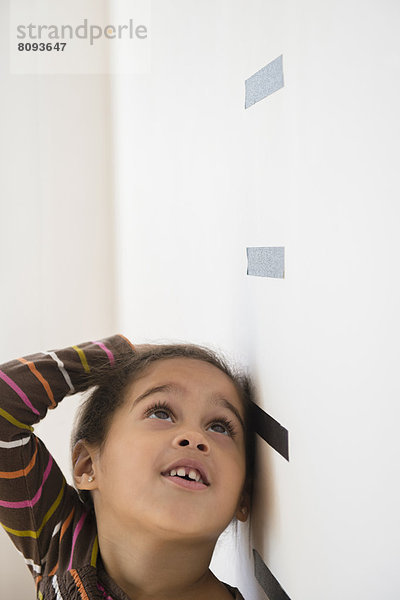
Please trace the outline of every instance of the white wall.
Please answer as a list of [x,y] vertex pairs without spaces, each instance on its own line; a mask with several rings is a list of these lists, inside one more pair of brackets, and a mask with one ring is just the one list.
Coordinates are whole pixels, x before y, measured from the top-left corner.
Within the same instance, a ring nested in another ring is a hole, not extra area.
[[[9,76],[7,54],[7,4],[0,6],[1,39],[0,70],[2,216],[0,223],[2,281],[1,314],[1,359],[109,334],[118,328],[135,340],[190,340],[222,348],[249,365],[257,383],[259,404],[290,431],[290,460],[288,464],[262,441],[253,544],[293,600],[396,599],[400,487],[397,480],[399,389],[396,366],[399,325],[397,163],[399,86],[398,5],[390,1],[338,2],[234,0],[152,0],[152,70],[150,74],[112,77],[112,123],[108,119],[110,97],[107,80],[101,76]],[[242,538],[238,558],[228,537],[212,566],[220,577],[238,586],[247,600],[262,600],[265,596],[252,576],[252,565]],[[244,111],[244,80],[282,53],[286,87]],[[247,277],[245,246],[282,246],[286,247],[286,278],[282,280]],[[1,533],[1,594],[16,600],[34,593],[28,572]],[[66,446],[55,438],[71,419],[71,411],[62,405],[38,431],[67,472]],[[116,188],[116,253],[118,304],[114,310],[112,172]]]
[[[400,486],[396,476],[399,451],[397,358],[399,282],[398,267],[398,178],[397,174],[399,81],[398,4],[391,2],[297,2],[154,0],[152,7],[152,72],[148,75],[115,78],[114,130],[116,138],[117,233],[120,328],[135,340],[191,340],[224,348],[250,365],[259,389],[259,404],[290,431],[290,460],[288,464],[264,443],[260,444],[262,457],[254,545],[292,600],[397,597]],[[244,111],[244,80],[283,53],[285,88]],[[283,281],[246,276],[245,247],[283,245],[286,249],[286,276]],[[233,570],[228,545],[213,563],[218,575],[239,586],[247,600],[264,598],[244,549]]]
[[[0,258],[2,281],[0,304],[0,361],[45,349],[55,348],[108,335],[116,331],[114,271],[111,154],[109,123],[109,108],[110,96],[108,78],[101,76],[56,75],[50,76],[10,75],[8,60],[8,3],[0,3],[0,179],[1,183]],[[14,550],[2,528],[0,528],[0,596],[16,600],[35,596],[31,577],[21,558]],[[62,405],[34,430],[44,439],[65,473],[69,476],[69,434],[76,400]]]

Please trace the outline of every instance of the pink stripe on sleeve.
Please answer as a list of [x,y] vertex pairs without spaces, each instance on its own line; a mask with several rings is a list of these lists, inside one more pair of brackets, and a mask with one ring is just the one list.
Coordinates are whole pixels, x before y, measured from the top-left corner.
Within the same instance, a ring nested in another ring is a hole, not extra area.
[[50,473],[53,463],[53,459],[50,454],[48,464],[44,472],[42,482],[34,497],[30,500],[19,501],[15,502],[11,502],[0,500],[0,506],[11,508],[18,508],[33,507],[37,503],[41,496],[43,487]]
[[34,413],[40,416],[40,414],[38,410],[34,408],[30,401],[26,395],[16,383],[7,375],[2,371],[0,369],[0,378],[4,380],[6,384],[10,386],[18,395],[22,400],[32,411]]
[[113,353],[101,342],[97,341],[93,341],[92,343],[97,344],[107,355],[109,359],[111,365],[114,365],[115,360],[114,357]]
[[69,564],[67,570],[69,570],[72,568],[72,564],[74,549],[76,542],[78,536],[83,526],[84,521],[88,513],[84,512],[78,523],[73,533],[72,546]]

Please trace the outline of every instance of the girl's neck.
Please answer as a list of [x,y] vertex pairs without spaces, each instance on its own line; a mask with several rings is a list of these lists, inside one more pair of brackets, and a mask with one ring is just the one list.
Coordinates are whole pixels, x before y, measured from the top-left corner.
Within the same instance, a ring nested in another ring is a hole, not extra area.
[[209,565],[215,545],[215,541],[191,543],[156,539],[152,539],[148,534],[142,536],[138,531],[134,535],[119,535],[118,538],[103,535],[99,531],[99,543],[102,562],[106,572],[131,600],[197,600],[213,598],[231,600],[231,596],[225,587],[213,574],[209,569]]

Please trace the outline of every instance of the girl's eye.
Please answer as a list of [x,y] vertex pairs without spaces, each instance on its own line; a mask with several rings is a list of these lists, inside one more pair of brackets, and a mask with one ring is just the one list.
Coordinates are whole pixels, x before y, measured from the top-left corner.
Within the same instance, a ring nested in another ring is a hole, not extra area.
[[[167,420],[173,416],[172,411],[166,402],[158,402],[147,409],[145,413],[145,418],[153,418],[161,420]],[[216,434],[218,433],[232,437],[236,436],[236,431],[234,426],[231,421],[224,417],[223,417],[217,421],[213,422],[210,426]]]
[[222,419],[214,423],[209,427],[211,427],[215,428],[216,427],[221,429],[219,431],[215,431],[216,433],[220,433],[234,437],[236,434],[235,429],[232,423],[228,419],[222,418]]
[[[152,413],[149,418],[156,416],[161,419],[164,420],[165,420],[170,417],[169,416],[167,412],[163,410],[157,410]],[[168,416],[165,417],[159,417],[160,413]]]
[[[148,408],[145,414],[145,416],[149,418],[159,418],[162,420],[166,420],[170,417],[172,413],[167,404],[163,403],[158,403]],[[160,414],[166,416],[163,416],[159,417]]]

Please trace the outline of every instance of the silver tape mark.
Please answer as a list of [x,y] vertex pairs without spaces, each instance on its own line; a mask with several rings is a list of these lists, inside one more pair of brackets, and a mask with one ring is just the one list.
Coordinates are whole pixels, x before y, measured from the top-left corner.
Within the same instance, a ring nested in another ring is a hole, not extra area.
[[283,55],[281,55],[258,71],[246,80],[245,81],[245,107],[246,109],[284,86],[283,73]]
[[284,247],[247,247],[247,260],[248,258],[247,275],[256,276],[278,278],[284,278]]

